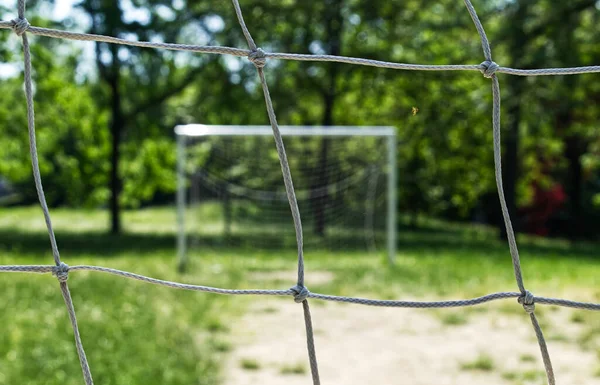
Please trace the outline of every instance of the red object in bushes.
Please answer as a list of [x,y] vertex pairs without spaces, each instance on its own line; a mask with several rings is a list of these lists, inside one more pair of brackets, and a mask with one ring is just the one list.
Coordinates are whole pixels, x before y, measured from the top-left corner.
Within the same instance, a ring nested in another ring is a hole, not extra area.
[[534,185],[534,197],[532,205],[526,209],[528,215],[527,219],[528,229],[529,232],[537,235],[544,236],[548,235],[547,223],[551,216],[559,210],[565,202],[567,198],[566,194],[561,184],[554,184],[549,188],[545,189],[539,186],[536,182]]

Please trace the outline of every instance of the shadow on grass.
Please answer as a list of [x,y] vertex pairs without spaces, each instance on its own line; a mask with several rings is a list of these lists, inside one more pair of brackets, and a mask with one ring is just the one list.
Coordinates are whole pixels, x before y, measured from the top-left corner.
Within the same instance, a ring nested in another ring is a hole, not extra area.
[[[56,234],[59,247],[62,253],[70,255],[91,255],[103,257],[110,257],[134,252],[142,257],[146,254],[154,254],[158,252],[175,253],[175,235],[168,233],[124,233],[117,236],[102,232],[74,232],[58,231]],[[470,233],[448,230],[442,231],[403,229],[398,235],[398,257],[408,253],[422,254],[444,252],[463,254],[465,258],[479,258],[483,256],[490,258],[503,258],[509,253],[507,244],[501,241],[491,233]],[[255,231],[248,234],[237,234],[226,237],[221,235],[196,237],[195,241],[200,248],[209,248],[215,251],[249,250],[260,251],[272,251],[295,248],[295,237],[293,233],[277,234]],[[27,232],[0,228],[0,251],[4,251],[46,258],[50,252],[49,240],[47,234],[39,232]],[[597,244],[572,244],[552,242],[541,243],[529,240],[520,243],[521,253],[543,258],[552,259],[570,257],[592,259],[598,259]],[[359,258],[369,241],[363,235],[349,234],[328,236],[326,240],[316,238],[313,234],[307,233],[304,238],[308,248],[330,251],[350,252],[348,256],[355,255]],[[376,240],[380,250],[385,243],[385,239],[380,237]]]

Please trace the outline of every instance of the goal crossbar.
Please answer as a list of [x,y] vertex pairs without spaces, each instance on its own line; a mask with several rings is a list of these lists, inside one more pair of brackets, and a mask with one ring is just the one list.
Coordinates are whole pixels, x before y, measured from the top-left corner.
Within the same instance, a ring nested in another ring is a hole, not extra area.
[[[278,126],[282,136],[319,136],[323,137],[348,136],[395,137],[395,128],[391,126]],[[244,136],[248,135],[257,136],[269,136],[273,135],[272,127],[267,125],[213,125],[189,124],[175,126],[175,131],[176,135],[181,136],[195,137],[202,136]]]
[[[388,180],[387,187],[387,220],[386,224],[387,256],[390,264],[394,263],[396,251],[396,176],[397,172],[396,155],[396,131],[394,126],[279,126],[281,136],[313,137],[385,137],[387,144]],[[273,136],[273,130],[271,126],[263,125],[216,125],[188,124],[186,125],[179,125],[174,128],[177,139],[177,210],[178,232],[177,236],[178,262],[179,270],[184,271],[187,264],[187,236],[185,219],[186,195],[186,174],[185,170],[186,158],[186,138],[191,137],[226,136]]]

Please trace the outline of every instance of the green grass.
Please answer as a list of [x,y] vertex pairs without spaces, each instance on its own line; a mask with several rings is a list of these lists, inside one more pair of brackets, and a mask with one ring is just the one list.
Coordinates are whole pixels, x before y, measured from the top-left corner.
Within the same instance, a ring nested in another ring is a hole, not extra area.
[[444,325],[457,326],[467,324],[468,318],[464,311],[463,312],[449,311],[440,313],[441,320]]
[[596,322],[588,324],[576,339],[576,340],[582,350],[587,350],[600,347],[600,325]]
[[260,369],[260,365],[257,361],[253,359],[245,358],[246,359],[242,359],[240,363],[241,367],[246,370],[256,370]]
[[518,373],[514,372],[503,372],[501,377],[509,381],[513,381],[517,379],[518,377]]
[[541,385],[546,384],[546,375],[544,371],[536,370],[524,370],[526,371],[510,372],[503,372],[501,377],[509,381],[516,381],[515,384],[539,384]]
[[[70,274],[69,283],[77,315],[82,338],[95,383],[102,384],[179,384],[184,383],[217,384],[219,372],[217,354],[229,349],[218,336],[226,331],[227,318],[236,314],[237,298],[207,296],[196,293],[167,289],[101,274],[78,272]],[[3,297],[0,306],[0,384],[81,384],[82,378],[69,321],[56,279],[49,275],[11,274],[1,274],[0,288]],[[115,237],[104,234],[105,213],[62,210],[52,210],[62,259],[70,265],[83,264],[103,265],[165,279],[203,283],[223,287],[234,286],[238,276],[235,272],[219,276],[200,269],[192,269],[183,277],[175,273],[172,247],[167,249],[165,241],[151,235],[127,234]],[[39,208],[0,210],[0,264],[49,264],[53,263]],[[161,210],[156,210],[157,217],[161,216]]]
[[491,357],[484,354],[480,354],[475,360],[461,364],[461,370],[469,370],[486,371],[486,372],[494,370],[494,363]]
[[280,373],[286,375],[301,375],[307,373],[307,369],[305,364],[303,363],[295,363],[297,364],[289,365],[285,365],[280,368]]
[[523,362],[534,362],[537,360],[535,356],[531,354],[522,354],[520,357],[520,361]]
[[571,322],[580,324],[585,322],[586,319],[585,319],[584,315],[580,312],[575,312],[571,315],[570,320]]
[[[95,382],[99,384],[217,384],[220,376],[219,356],[231,349],[225,338],[237,317],[244,313],[248,302],[261,300],[175,290],[99,273],[72,272],[69,281],[84,345]],[[261,231],[261,225],[251,226],[252,234],[232,234],[228,245],[219,234],[206,233],[200,239],[200,248],[191,250],[189,271],[183,275],[176,274],[175,247],[175,210],[171,207],[124,212],[124,234],[115,236],[107,234],[108,214],[100,210],[51,209],[62,260],[70,265],[89,264],[116,268],[164,279],[228,288],[257,287],[287,289],[295,284],[293,271],[297,263],[293,231],[282,236]],[[498,239],[495,231],[481,226],[458,225],[424,219],[422,229],[414,230],[401,226],[396,266],[389,268],[385,262],[385,249],[366,255],[355,236],[338,234],[331,247],[316,248],[311,246],[312,232],[306,231],[306,284],[311,291],[340,295],[359,295],[377,298],[466,298],[498,291],[516,291],[508,247]],[[1,273],[0,326],[0,384],[81,384],[81,374],[67,315],[56,279],[49,275]],[[567,242],[518,237],[526,285],[534,294],[592,301],[600,299],[600,265],[596,259],[596,245],[572,245]],[[0,264],[52,264],[52,256],[41,210],[37,207],[0,209]],[[250,274],[277,271],[290,271],[290,279],[255,281]],[[330,271],[334,277],[331,282],[311,284],[311,271]],[[466,321],[466,316],[450,311],[441,321],[448,325],[458,325]],[[514,300],[500,303],[521,316],[523,310]],[[209,225],[216,229],[221,226],[212,214]],[[291,220],[281,226],[292,229]],[[586,332],[596,335],[595,327]]]
[[547,338],[549,341],[558,342],[569,342],[570,340],[569,336],[566,335],[558,332],[556,333],[549,333]]
[[[83,341],[96,383],[126,384],[137,383],[186,383],[192,378],[202,378],[201,383],[216,384],[218,368],[213,352],[223,349],[210,339],[199,335],[200,330],[211,330],[211,323],[204,317],[224,316],[216,313],[228,308],[228,299],[218,303],[209,297],[168,290],[104,276],[89,274],[70,274],[69,283],[76,309]],[[0,364],[3,374],[1,384],[24,383],[33,384],[50,383],[81,384],[81,375],[70,326],[56,280],[50,276],[16,275],[0,282],[0,288],[5,299],[0,306],[0,324],[7,325],[0,334]],[[136,270],[150,275],[174,279],[175,275],[163,273],[168,267],[163,260],[151,258],[145,262],[149,267],[137,266]],[[134,267],[134,262],[114,261],[109,265],[124,268]],[[34,262],[22,259],[21,264]],[[73,258],[78,263],[84,262],[78,258]],[[2,264],[11,262],[3,259]]]
[[232,350],[232,346],[231,343],[223,339],[219,338],[215,338],[215,339],[211,341],[211,345],[216,352],[224,353],[228,352]]
[[533,381],[540,382],[546,379],[546,375],[544,371],[536,370],[526,370],[528,371],[524,371],[521,375],[521,377],[524,381],[531,382],[535,382]]

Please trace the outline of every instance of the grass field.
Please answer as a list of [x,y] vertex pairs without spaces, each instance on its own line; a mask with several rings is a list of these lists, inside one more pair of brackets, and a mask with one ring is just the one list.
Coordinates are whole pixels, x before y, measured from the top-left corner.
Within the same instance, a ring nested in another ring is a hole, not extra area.
[[[98,273],[79,272],[70,274],[69,282],[94,380],[99,384],[217,384],[221,379],[220,363],[231,348],[227,338],[234,320],[243,314],[249,304],[259,302],[262,298],[239,298],[169,289]],[[312,251],[306,253],[306,285],[312,291],[334,294],[406,299],[459,298],[476,296],[497,291],[517,291],[507,246],[498,240],[494,231],[480,226],[452,225],[428,219],[420,230],[402,229],[399,235],[397,266],[386,267],[384,254],[366,257],[353,249]],[[183,275],[176,274],[174,208],[166,207],[127,212],[124,216],[125,233],[117,237],[106,234],[107,212],[60,209],[52,211],[61,257],[68,265],[90,264],[116,268],[164,279],[229,288],[288,288],[294,285],[295,247],[252,248],[251,238],[232,248],[216,241],[208,249],[192,251],[190,271]],[[56,279],[50,275],[4,274],[0,274],[0,384],[81,384],[82,380],[69,322]],[[525,284],[534,294],[600,302],[600,261],[596,244],[580,244],[523,237],[520,242]],[[40,208],[0,209],[0,264],[52,264],[52,257]],[[589,325],[590,338],[582,338],[582,344],[600,335],[599,315],[577,311],[573,321]],[[311,285],[311,272],[330,272],[334,279]],[[458,312],[439,313],[450,324],[461,324],[463,320]],[[500,305],[508,312],[523,312],[516,303],[509,301]],[[257,273],[284,272],[276,275],[291,278],[259,279]]]

